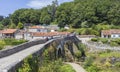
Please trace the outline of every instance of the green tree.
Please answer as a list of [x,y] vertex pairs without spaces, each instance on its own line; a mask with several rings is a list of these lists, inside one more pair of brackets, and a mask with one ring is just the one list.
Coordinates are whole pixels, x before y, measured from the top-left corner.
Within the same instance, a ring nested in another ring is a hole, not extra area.
[[23,27],[23,23],[19,22],[17,28],[19,29],[23,29],[24,25]]
[[16,26],[13,22],[12,24],[10,24],[9,28],[14,29],[16,28]]

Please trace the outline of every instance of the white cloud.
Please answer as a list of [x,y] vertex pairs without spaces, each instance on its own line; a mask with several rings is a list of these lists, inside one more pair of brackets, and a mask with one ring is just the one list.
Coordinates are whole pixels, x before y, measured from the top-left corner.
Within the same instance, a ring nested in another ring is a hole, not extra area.
[[28,2],[27,5],[28,6],[32,8],[41,8],[51,4],[53,0],[32,0]]
[[[32,8],[41,8],[51,4],[53,3],[51,2],[55,0],[31,0],[27,3],[27,7],[28,6]],[[70,1],[74,1],[72,0],[58,0],[59,3],[67,2]]]

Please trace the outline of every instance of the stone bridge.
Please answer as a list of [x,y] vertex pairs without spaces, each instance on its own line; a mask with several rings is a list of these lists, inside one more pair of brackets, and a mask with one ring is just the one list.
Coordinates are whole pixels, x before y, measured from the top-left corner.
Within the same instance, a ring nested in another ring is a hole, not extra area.
[[[66,50],[68,51],[69,49],[70,54],[74,56],[74,52],[75,50],[73,46],[73,45],[77,46],[75,47],[78,48],[78,44],[80,43],[79,38],[78,40],[76,36],[70,36],[68,37],[59,38],[55,39],[52,39],[48,41],[44,40],[40,40],[32,41],[19,45],[7,50],[1,50],[0,53],[0,72],[16,72],[16,68],[17,69],[23,64],[23,60],[29,56],[31,55],[35,56],[39,56],[40,57],[40,61],[43,60],[44,60],[42,56],[43,52],[51,46],[53,47],[51,48],[55,48],[55,54],[54,52],[55,58],[63,57],[61,58],[66,59],[66,53],[65,49]],[[82,53],[82,57],[83,56],[86,54]]]

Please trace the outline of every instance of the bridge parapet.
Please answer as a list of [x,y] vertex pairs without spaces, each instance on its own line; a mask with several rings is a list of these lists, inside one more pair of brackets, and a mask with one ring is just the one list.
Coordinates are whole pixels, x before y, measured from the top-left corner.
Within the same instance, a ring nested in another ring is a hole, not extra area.
[[10,49],[4,50],[0,50],[0,58],[2,58],[6,56],[8,56],[12,54],[16,53],[20,51],[28,48],[34,45],[41,44],[45,43],[47,41],[45,40],[34,40],[36,41],[32,41],[21,44],[14,47]]

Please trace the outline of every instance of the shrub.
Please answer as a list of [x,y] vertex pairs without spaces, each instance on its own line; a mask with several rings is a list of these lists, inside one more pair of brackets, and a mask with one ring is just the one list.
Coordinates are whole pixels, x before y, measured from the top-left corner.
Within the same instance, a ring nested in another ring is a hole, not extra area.
[[116,62],[115,65],[116,66],[120,68],[120,62]]
[[64,65],[60,67],[60,72],[75,72],[75,70],[69,65]]
[[96,38],[92,38],[91,41],[97,42],[99,40]]
[[106,61],[104,65],[107,67],[111,67],[113,65],[108,61]]
[[0,40],[0,50],[4,48],[5,44],[6,43],[2,40]]
[[100,41],[103,43],[108,43],[108,39],[106,38],[100,38]]
[[81,57],[81,53],[82,52],[78,51],[76,53],[75,51],[75,56],[79,59]]
[[92,65],[93,61],[93,57],[92,56],[85,59],[84,67],[86,68]]
[[118,43],[114,42],[110,42],[110,46],[119,46]]
[[99,70],[100,69],[96,66],[92,65],[88,67],[87,70],[89,72],[98,72]]
[[27,41],[25,40],[13,40],[11,43],[11,45],[18,45],[23,43]]
[[63,28],[59,29],[60,33],[61,32],[67,31],[67,29]]

